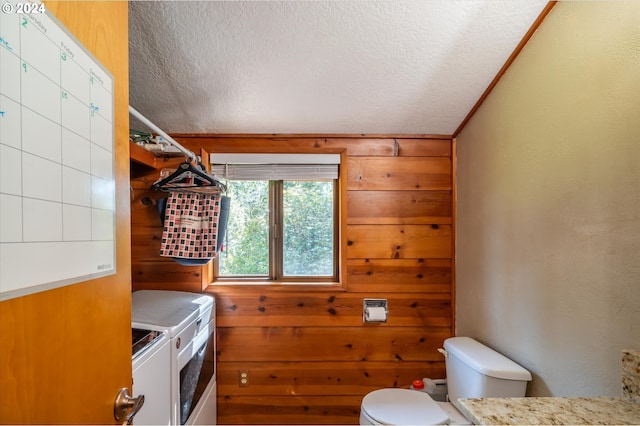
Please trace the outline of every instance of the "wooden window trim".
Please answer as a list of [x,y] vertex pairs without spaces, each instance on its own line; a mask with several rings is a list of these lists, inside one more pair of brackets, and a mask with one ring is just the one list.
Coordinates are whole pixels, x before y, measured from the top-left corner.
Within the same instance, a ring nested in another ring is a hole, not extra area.
[[[335,242],[338,250],[336,270],[337,282],[331,282],[307,284],[300,281],[295,286],[292,282],[270,281],[266,283],[258,281],[251,283],[244,282],[240,283],[236,280],[224,280],[216,277],[217,259],[201,267],[201,290],[217,291],[228,289],[253,288],[268,285],[270,289],[275,291],[326,292],[348,291],[347,274],[347,239],[346,235],[347,221],[347,179],[348,173],[346,148],[322,150],[322,152],[339,153],[341,157],[340,171],[337,183],[337,198],[336,213],[338,218]],[[210,153],[201,148],[203,158],[209,158]],[[318,151],[301,149],[295,152],[316,152]],[[245,148],[244,152],[249,152]]]

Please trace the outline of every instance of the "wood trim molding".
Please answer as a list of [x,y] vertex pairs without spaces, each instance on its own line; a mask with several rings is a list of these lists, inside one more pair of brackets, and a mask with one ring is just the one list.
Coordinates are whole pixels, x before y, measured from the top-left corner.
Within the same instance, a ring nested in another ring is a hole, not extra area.
[[547,4],[518,45],[489,85],[455,131],[452,136],[454,139],[458,135],[489,95],[500,79],[515,60],[546,17],[558,1],[550,1]]
[[256,134],[238,133],[171,133],[172,138],[219,138],[266,139],[279,140],[302,139],[306,138],[313,139],[360,139],[364,138],[377,139],[401,139],[405,138],[412,139],[451,139],[453,135],[423,134],[328,134],[321,133],[317,134],[294,134],[276,133],[272,134],[254,133]]
[[457,336],[456,309],[456,266],[457,244],[457,219],[457,153],[457,142],[454,137],[452,140],[452,154],[451,158],[452,162],[452,187],[451,191],[452,209],[451,215],[452,227],[452,242],[451,265],[451,313],[452,335]]

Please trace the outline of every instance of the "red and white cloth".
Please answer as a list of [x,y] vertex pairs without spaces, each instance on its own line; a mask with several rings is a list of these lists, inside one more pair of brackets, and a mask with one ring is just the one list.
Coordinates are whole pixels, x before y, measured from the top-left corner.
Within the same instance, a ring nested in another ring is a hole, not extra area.
[[217,240],[221,196],[217,194],[191,193],[178,193],[172,192],[167,201],[161,245],[160,255],[167,257],[195,259],[210,259],[215,257]]

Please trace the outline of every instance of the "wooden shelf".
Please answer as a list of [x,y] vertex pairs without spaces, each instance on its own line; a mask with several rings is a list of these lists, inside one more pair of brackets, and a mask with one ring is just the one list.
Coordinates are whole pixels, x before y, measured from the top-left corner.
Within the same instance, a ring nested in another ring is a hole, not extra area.
[[155,169],[159,169],[158,161],[158,157],[138,145],[134,143],[130,143],[130,158],[133,162]]

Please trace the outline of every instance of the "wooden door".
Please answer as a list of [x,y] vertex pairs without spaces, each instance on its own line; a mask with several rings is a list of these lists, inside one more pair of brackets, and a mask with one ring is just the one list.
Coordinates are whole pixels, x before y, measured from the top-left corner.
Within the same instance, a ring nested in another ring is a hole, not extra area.
[[113,74],[115,83],[116,185],[116,214],[117,274],[110,276],[6,301],[0,303],[0,423],[22,424],[26,423],[103,424],[114,423],[113,406],[117,391],[123,387],[131,388],[131,313],[129,172],[128,111],[128,15],[127,2],[65,2],[51,1],[44,4]]

